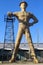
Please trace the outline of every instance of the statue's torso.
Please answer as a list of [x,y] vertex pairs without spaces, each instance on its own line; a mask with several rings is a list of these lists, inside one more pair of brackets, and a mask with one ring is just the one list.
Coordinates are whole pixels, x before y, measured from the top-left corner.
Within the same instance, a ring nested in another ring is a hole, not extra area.
[[19,24],[20,28],[26,29],[25,28],[29,26],[26,24],[29,24],[30,17],[30,13],[23,11],[25,12],[17,12],[16,16],[18,20],[20,25]]
[[28,22],[30,18],[30,14],[24,11],[25,12],[19,12],[17,13],[17,17],[19,21],[20,23],[20,21],[24,22]]

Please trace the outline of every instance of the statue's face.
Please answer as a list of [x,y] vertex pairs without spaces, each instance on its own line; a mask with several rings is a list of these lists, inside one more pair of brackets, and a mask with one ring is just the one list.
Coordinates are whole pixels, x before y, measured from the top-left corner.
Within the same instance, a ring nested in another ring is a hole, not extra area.
[[26,4],[24,3],[23,2],[20,6],[21,9],[26,9]]

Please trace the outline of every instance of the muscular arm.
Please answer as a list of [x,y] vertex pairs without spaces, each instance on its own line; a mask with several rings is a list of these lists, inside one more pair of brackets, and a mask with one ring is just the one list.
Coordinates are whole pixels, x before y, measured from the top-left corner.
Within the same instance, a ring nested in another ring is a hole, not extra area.
[[32,17],[33,21],[34,22],[30,23],[30,27],[31,26],[39,21],[38,20],[33,14],[30,14],[30,20]]
[[12,14],[12,12],[8,12],[8,16],[10,17],[17,16],[17,12],[13,12]]

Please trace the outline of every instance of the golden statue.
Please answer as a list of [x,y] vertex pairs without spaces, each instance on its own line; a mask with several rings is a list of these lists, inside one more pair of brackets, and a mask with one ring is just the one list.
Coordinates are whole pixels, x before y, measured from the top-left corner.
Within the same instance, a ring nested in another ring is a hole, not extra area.
[[[31,53],[31,57],[32,57],[34,62],[37,63],[38,63],[38,61],[35,54],[34,48],[32,42],[31,36],[30,32],[29,27],[32,26],[38,22],[37,18],[31,13],[30,12],[26,12],[26,8],[28,4],[25,2],[21,2],[19,6],[20,6],[21,10],[22,11],[12,13],[11,11],[10,13],[9,11],[8,16],[12,17],[10,16],[13,16],[17,18],[19,22],[19,26],[17,36],[15,43],[15,47],[13,52],[12,57],[9,61],[10,62],[12,62],[16,60],[16,57],[20,43],[23,33],[25,35],[29,45]],[[32,17],[33,21],[32,23],[29,22]]]

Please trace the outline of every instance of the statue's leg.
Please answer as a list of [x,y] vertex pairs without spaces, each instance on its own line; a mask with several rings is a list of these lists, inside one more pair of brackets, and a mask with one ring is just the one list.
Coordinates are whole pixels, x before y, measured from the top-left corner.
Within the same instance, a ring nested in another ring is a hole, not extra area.
[[27,28],[25,31],[25,35],[29,45],[31,54],[32,57],[34,62],[37,63],[38,63],[38,61],[35,54],[34,47],[32,43],[31,34],[30,36],[30,32]]
[[21,27],[19,27],[17,37],[15,43],[15,47],[13,52],[12,57],[9,62],[14,62],[16,59],[16,55],[18,51],[19,46],[21,38],[22,38],[23,31],[22,31]]

